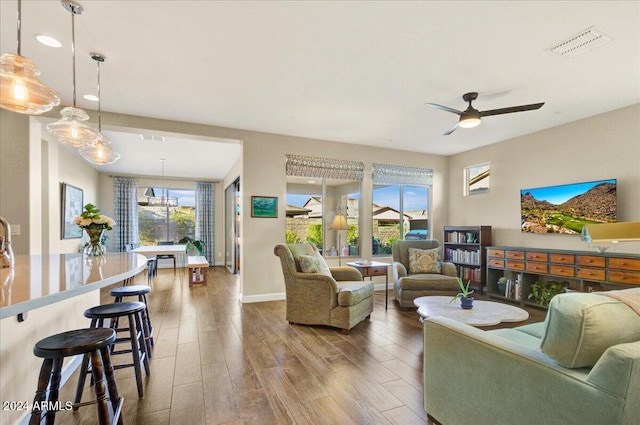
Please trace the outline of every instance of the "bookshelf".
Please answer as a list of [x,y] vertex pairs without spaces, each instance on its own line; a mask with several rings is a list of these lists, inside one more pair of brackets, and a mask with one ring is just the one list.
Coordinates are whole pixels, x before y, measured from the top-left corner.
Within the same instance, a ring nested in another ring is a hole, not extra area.
[[491,234],[491,226],[444,226],[444,261],[453,263],[456,267],[459,277],[464,281],[471,281],[471,286],[475,287],[481,296],[486,285],[486,247],[491,245],[492,241]]

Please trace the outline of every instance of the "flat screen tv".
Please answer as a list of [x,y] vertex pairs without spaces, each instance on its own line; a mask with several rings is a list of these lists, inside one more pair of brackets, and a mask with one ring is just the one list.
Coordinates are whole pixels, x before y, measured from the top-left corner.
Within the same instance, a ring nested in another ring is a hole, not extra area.
[[521,231],[529,233],[552,233],[579,234],[585,224],[602,223],[611,223],[616,221],[617,196],[616,195],[617,183],[616,179],[602,180],[520,190],[521,202]]

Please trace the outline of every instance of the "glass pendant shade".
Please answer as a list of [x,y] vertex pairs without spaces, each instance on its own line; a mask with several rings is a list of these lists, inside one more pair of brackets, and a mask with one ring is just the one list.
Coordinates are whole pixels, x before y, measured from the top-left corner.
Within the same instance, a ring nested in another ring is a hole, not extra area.
[[72,147],[79,147],[92,145],[97,143],[102,137],[99,131],[91,127],[87,123],[89,117],[85,111],[81,109],[73,107],[64,107],[61,111],[62,118],[54,123],[47,125],[47,129],[58,141],[64,145]]
[[56,92],[41,82],[38,78],[40,71],[34,63],[25,57],[15,54],[5,53],[0,58],[0,107],[10,111],[25,114],[33,114],[38,115],[50,110],[60,103],[60,97]]
[[84,146],[79,149],[79,152],[83,158],[92,163],[99,165],[107,165],[115,163],[121,156],[120,154],[116,152],[109,145],[110,141],[104,137],[92,146]]

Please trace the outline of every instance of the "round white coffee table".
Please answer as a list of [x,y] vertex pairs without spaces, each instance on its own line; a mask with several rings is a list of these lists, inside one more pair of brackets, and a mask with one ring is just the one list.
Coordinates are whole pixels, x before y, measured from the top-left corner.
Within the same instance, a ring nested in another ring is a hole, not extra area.
[[448,296],[427,296],[414,299],[414,305],[418,308],[417,312],[421,317],[421,323],[426,317],[442,316],[467,324],[474,326],[491,326],[499,324],[501,322],[515,322],[527,320],[530,314],[523,309],[511,305],[488,301],[474,300],[472,309],[466,311],[460,307],[460,301],[458,300],[451,302],[452,297]]

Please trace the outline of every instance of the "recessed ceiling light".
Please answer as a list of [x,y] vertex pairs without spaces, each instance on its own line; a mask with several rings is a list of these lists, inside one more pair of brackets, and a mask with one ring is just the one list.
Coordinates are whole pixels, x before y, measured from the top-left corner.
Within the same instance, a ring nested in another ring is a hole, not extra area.
[[87,95],[83,95],[83,98],[87,100],[96,102],[100,100],[99,99],[97,96],[90,94],[85,94]]
[[62,43],[56,39],[52,37],[44,35],[36,35],[35,37],[37,41],[47,46],[55,48],[58,48],[62,46]]
[[316,180],[308,180],[308,183],[311,184],[315,184],[316,182]]

